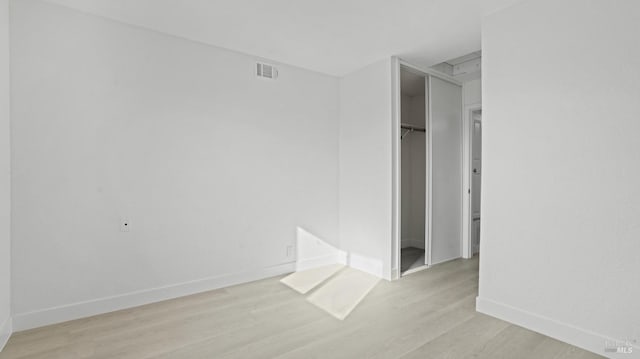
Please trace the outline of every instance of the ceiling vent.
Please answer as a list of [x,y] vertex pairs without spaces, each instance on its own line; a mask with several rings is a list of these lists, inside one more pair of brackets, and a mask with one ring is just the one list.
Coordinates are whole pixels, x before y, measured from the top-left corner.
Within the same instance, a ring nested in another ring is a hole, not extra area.
[[256,76],[261,78],[270,79],[276,79],[278,76],[278,70],[273,66],[268,64],[262,63],[257,63],[256,66]]

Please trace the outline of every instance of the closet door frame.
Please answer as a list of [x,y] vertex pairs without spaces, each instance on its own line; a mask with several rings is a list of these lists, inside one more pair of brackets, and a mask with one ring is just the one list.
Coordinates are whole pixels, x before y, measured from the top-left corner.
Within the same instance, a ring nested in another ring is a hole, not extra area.
[[[425,96],[427,109],[425,125],[426,129],[426,150],[427,166],[425,200],[425,246],[425,254],[426,268],[431,264],[431,197],[430,189],[431,183],[431,152],[430,147],[432,143],[430,125],[430,84],[429,77],[432,76],[462,87],[462,83],[447,75],[434,70],[421,68],[395,56],[391,58],[391,82],[392,112],[391,116],[392,156],[392,228],[390,247],[392,268],[391,273],[391,280],[400,279],[401,273],[400,265],[401,261],[401,155],[400,127],[401,121],[400,99],[401,94],[400,71],[401,67],[405,67],[423,75],[425,79],[426,92]],[[464,104],[460,103],[461,109]]]
[[463,141],[464,145],[463,172],[464,177],[463,188],[464,203],[463,204],[463,232],[462,257],[468,259],[473,257],[473,250],[471,242],[473,226],[472,203],[472,196],[471,192],[472,180],[473,175],[472,170],[473,165],[472,156],[473,151],[472,147],[473,125],[473,114],[477,111],[482,110],[482,103],[475,103],[464,106],[463,119]]

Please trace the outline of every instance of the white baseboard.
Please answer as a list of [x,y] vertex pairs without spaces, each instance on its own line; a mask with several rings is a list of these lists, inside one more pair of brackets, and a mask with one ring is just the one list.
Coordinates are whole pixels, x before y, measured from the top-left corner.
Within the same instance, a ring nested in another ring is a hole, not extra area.
[[340,264],[347,265],[347,253],[343,251],[339,251],[334,254],[310,258],[301,259],[296,262],[296,271],[305,270],[333,264]]
[[383,278],[383,267],[382,262],[376,259],[356,254],[350,253],[349,256],[349,261],[348,265],[353,268],[371,274],[380,278]]
[[295,272],[295,263],[291,262],[264,268],[256,269],[248,271],[223,275],[172,285],[87,301],[81,302],[19,314],[13,316],[13,326],[15,331],[20,331],[81,318],[97,315],[138,306],[208,291],[288,273]]
[[420,240],[412,239],[407,239],[409,238],[405,239],[401,239],[401,248],[413,247],[415,248],[424,249],[425,247],[425,243],[424,239]]
[[476,297],[476,310],[480,312],[506,321],[564,342],[597,354],[610,358],[626,358],[628,359],[640,357],[640,347],[633,346],[633,353],[629,354],[605,352],[605,347],[606,343],[619,342],[625,342],[622,340],[618,340],[549,318],[516,308],[484,298]]
[[3,350],[13,332],[12,318],[8,317],[0,326],[0,352]]

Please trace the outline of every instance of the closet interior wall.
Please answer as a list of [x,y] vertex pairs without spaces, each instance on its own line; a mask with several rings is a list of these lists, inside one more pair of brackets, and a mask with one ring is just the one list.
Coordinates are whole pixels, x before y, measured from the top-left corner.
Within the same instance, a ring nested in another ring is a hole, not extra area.
[[[401,155],[401,243],[402,248],[412,247],[425,249],[425,215],[426,173],[426,133],[415,131],[409,132],[402,128]],[[426,127],[425,77],[407,72],[403,70],[403,78],[401,96],[401,123],[411,125],[422,128]]]

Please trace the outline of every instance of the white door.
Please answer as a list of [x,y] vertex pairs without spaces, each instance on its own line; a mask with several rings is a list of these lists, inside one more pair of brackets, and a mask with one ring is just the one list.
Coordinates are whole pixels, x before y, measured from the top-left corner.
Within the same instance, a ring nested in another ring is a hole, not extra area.
[[481,113],[474,113],[473,118],[472,143],[472,184],[471,189],[472,211],[472,224],[471,243],[472,253],[475,254],[479,252],[480,231],[481,187],[481,171],[482,173],[481,158],[482,147],[481,143],[482,139]]
[[428,164],[430,173],[429,190],[429,208],[430,218],[428,246],[429,250],[427,264],[435,264],[456,258],[461,257],[462,220],[462,87],[432,76],[429,76],[428,92],[429,96],[428,106],[429,110],[429,157]]

